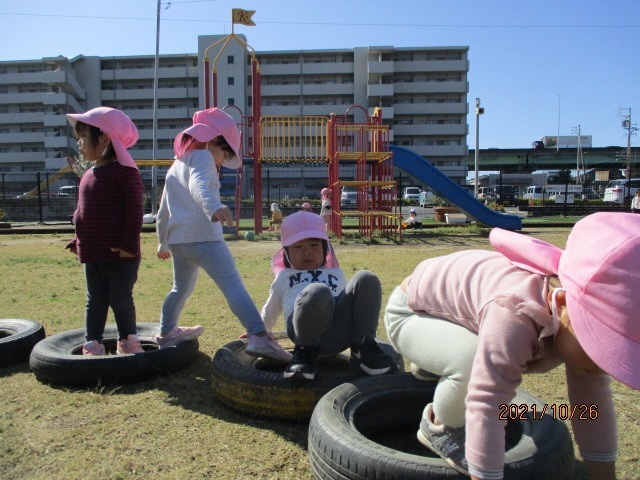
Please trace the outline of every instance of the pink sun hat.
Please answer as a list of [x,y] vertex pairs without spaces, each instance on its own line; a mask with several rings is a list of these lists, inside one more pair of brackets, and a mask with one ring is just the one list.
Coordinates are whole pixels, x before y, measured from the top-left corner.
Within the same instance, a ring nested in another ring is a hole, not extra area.
[[185,152],[185,148],[182,143],[183,135],[188,134],[198,141],[206,143],[211,141],[216,137],[222,135],[226,141],[234,152],[234,156],[224,161],[223,165],[228,168],[233,169],[238,169],[241,165],[241,157],[240,153],[241,139],[241,134],[235,121],[232,117],[222,110],[216,107],[196,112],[193,117],[193,125],[184,130],[177,135],[174,141],[174,149],[177,158],[181,158]]
[[640,296],[637,291],[640,280],[640,215],[625,213],[599,212],[588,216],[577,222],[569,235],[564,251],[548,243],[513,232],[497,229],[492,230],[490,237],[492,245],[511,260],[514,265],[532,272],[547,275],[557,274],[566,291],[567,307],[572,326],[580,344],[588,356],[603,370],[621,382],[640,391]]
[[75,128],[78,121],[98,128],[108,135],[114,148],[118,162],[124,166],[138,169],[136,164],[127,149],[135,144],[138,139],[138,131],[135,125],[128,116],[119,110],[108,107],[97,107],[84,113],[76,114],[67,114],[66,116],[71,125]]
[[[326,224],[323,218],[315,213],[304,211],[297,211],[297,212],[284,218],[281,227],[281,243],[285,248],[305,239],[316,238],[327,241],[327,250],[324,267],[329,268],[338,268],[339,264],[329,240],[326,230]],[[277,251],[272,259],[271,268],[275,275],[286,267],[285,262],[285,257],[286,253],[284,248]]]

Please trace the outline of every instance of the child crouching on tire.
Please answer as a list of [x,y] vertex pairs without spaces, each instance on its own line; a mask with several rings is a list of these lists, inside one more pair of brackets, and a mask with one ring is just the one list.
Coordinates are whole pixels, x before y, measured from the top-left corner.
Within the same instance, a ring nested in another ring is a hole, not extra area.
[[393,359],[382,351],[375,338],[381,306],[381,287],[379,279],[371,271],[358,271],[348,283],[338,263],[326,232],[326,225],[322,217],[314,213],[299,211],[284,219],[281,228],[282,249],[275,254],[272,260],[272,269],[276,277],[271,286],[269,297],[262,310],[262,317],[268,330],[272,329],[283,311],[287,334],[295,345],[293,357],[284,371],[284,378],[294,380],[315,380],[319,355],[333,355],[351,347],[350,367],[370,375],[384,374],[398,369]]

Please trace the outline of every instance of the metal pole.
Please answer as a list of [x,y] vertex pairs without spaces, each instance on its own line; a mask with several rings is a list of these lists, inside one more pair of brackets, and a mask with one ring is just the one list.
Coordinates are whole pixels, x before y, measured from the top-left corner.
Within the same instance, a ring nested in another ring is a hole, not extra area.
[[480,98],[476,98],[476,106],[475,111],[476,115],[475,138],[475,169],[474,192],[474,197],[478,200],[478,193],[479,171],[479,116],[484,113],[484,108],[480,108],[480,104],[481,102]]
[[[161,0],[157,0],[157,7],[156,38],[155,66],[154,69],[154,94],[153,117],[152,151],[152,158],[154,162],[156,159],[156,145],[157,123],[158,95],[158,80],[159,58],[160,19],[161,4]],[[151,212],[154,216],[157,212],[157,166],[153,164],[152,169],[151,206],[152,211]]]

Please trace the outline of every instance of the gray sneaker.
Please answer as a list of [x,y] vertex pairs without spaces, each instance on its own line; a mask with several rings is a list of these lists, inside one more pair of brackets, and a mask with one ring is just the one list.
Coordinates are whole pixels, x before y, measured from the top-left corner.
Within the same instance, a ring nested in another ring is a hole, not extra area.
[[447,427],[443,425],[436,425],[432,422],[433,414],[433,404],[428,404],[425,410],[417,435],[418,440],[425,446],[438,455],[457,471],[465,475],[470,476],[468,469],[468,463],[465,457],[465,427],[453,428]]

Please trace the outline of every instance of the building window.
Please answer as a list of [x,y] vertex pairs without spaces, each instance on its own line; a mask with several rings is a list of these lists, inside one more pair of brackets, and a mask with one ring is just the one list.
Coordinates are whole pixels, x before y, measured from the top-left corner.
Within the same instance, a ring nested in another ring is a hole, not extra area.
[[230,64],[234,64],[234,57],[233,55],[229,55],[227,58],[227,63]]
[[228,100],[227,105],[229,106],[233,106],[235,105],[235,101],[234,98],[228,98]]
[[230,86],[234,85],[234,77],[228,77],[228,85]]

